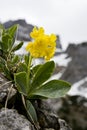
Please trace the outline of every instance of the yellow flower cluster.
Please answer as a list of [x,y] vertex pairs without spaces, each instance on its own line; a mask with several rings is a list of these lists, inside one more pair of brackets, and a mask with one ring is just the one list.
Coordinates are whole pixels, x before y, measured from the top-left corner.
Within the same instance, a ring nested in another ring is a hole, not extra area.
[[26,50],[30,52],[31,56],[35,58],[41,58],[42,57],[46,60],[50,60],[50,58],[52,58],[55,52],[56,46],[56,36],[54,34],[48,35],[47,36],[44,32],[44,29],[42,27],[38,29],[35,27],[34,26],[32,33],[31,31],[30,36],[34,39],[31,43],[30,41],[26,47]]

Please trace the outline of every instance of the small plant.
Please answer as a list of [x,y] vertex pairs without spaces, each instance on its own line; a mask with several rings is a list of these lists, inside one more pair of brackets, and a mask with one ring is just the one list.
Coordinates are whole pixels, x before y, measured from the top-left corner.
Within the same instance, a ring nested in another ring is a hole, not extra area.
[[15,54],[14,52],[22,47],[23,43],[24,42],[20,42],[18,45],[14,45],[16,36],[17,26],[18,25],[15,25],[12,27],[6,30],[1,24],[0,27],[0,71],[4,72],[5,76],[10,80],[14,81],[14,73],[17,72],[17,69],[20,63],[21,63],[21,59],[20,56],[16,55]]
[[[37,29],[36,26],[33,30],[30,34],[30,35],[33,39],[33,41],[28,43],[28,44],[26,47],[26,51],[28,51],[30,53],[22,56],[15,55],[15,51],[21,48],[23,44],[23,42],[22,42],[17,45],[14,44],[15,42],[17,27],[17,25],[15,25],[10,28],[6,30],[1,25],[0,30],[0,71],[3,72],[8,79],[11,80],[17,89],[17,91],[21,94],[23,103],[28,115],[30,120],[35,124],[37,121],[37,117],[36,112],[31,102],[31,99],[34,100],[38,99],[57,98],[62,96],[66,94],[66,93],[70,88],[70,84],[62,80],[53,80],[49,81],[48,79],[51,77],[55,67],[55,62],[50,60],[53,56],[55,52],[56,46],[56,37],[54,34],[48,35],[47,36],[44,32],[44,29],[42,28]],[[33,62],[34,58],[44,58],[45,60],[46,61],[42,64],[41,64],[34,66],[33,65],[32,60]]]

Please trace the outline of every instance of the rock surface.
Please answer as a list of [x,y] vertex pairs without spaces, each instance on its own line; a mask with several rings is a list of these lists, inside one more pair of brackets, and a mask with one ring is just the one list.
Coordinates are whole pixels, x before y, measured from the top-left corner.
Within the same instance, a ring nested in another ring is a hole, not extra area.
[[55,113],[51,106],[53,105],[55,104],[51,104],[51,105],[45,100],[41,101],[39,99],[38,106],[36,108],[37,110],[38,120],[41,127],[41,130],[43,129],[44,130],[49,130],[47,129],[51,130],[49,129],[56,130],[72,130],[70,126],[66,123],[67,122],[56,115],[58,114],[55,114]]
[[61,41],[60,40],[60,36],[58,35],[56,35],[57,38],[56,43],[56,47],[62,49]]
[[0,106],[4,105],[7,98],[8,96],[8,100],[12,99],[15,95],[16,94],[16,90],[14,89],[12,84],[10,80],[9,82],[1,72],[0,75]]
[[16,110],[12,109],[8,109],[4,110],[6,109],[1,109],[0,112],[0,130],[34,130],[34,128],[31,124],[23,115],[19,115]]

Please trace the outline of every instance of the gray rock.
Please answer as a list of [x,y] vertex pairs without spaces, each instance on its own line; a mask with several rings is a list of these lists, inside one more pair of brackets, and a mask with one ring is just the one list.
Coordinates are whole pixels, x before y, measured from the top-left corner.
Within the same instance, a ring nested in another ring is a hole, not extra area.
[[58,35],[56,35],[57,38],[56,43],[56,47],[62,49],[61,41],[60,40],[60,36]]
[[58,120],[60,125],[60,130],[72,130],[66,122],[65,120],[60,119]]
[[8,109],[4,110],[6,109],[1,109],[0,112],[0,130],[34,130],[33,126],[31,124],[23,115],[18,114],[16,110],[10,109]]
[[4,103],[8,95],[8,100],[9,100],[13,97],[15,96],[16,92],[16,91],[13,87],[13,83],[12,85],[11,81],[7,80],[7,78],[5,78],[5,77],[1,72],[0,75],[0,104]]
[[48,101],[47,103],[46,100],[41,100],[43,101],[38,101],[38,105],[36,109],[37,109],[37,112],[39,124],[41,126],[41,130],[72,130],[70,127],[64,120],[60,119],[61,118],[57,116],[51,107],[49,103],[48,105]]
[[87,61],[86,63],[87,59],[87,43],[82,43],[78,45],[73,44],[69,45],[69,46],[66,51],[66,54],[67,52],[70,58],[71,56],[72,60],[68,65],[66,69],[61,78],[62,79],[67,81],[73,84],[74,83],[86,77],[87,75],[87,71],[86,73],[87,67]]

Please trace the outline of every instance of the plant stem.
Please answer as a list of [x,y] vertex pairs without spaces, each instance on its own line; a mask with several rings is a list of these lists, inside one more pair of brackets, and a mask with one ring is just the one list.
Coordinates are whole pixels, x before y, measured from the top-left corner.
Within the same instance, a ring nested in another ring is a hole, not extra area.
[[32,56],[30,55],[29,57],[28,66],[27,79],[27,89],[29,92],[29,88],[30,76],[30,69],[32,60]]

